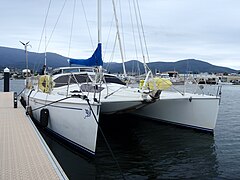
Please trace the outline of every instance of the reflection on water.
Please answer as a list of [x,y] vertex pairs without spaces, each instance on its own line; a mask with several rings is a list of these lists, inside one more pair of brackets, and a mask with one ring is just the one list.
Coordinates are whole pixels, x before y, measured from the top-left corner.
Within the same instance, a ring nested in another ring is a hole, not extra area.
[[74,151],[64,144],[63,144],[57,139],[53,137],[49,134],[39,129],[43,137],[59,163],[62,167],[67,175],[69,179],[89,179],[94,178],[96,173],[96,169],[94,164],[94,160],[90,159],[88,159],[80,154],[80,153]]
[[[141,119],[134,119],[135,117],[131,116],[131,118],[125,116],[125,117],[117,119],[119,123],[112,123],[111,128],[107,128],[104,132],[106,132],[110,142],[114,145],[113,148],[117,151],[114,153],[119,153],[120,158],[119,160],[124,172],[131,177],[139,176],[141,177],[156,178],[183,177],[187,178],[203,176],[206,175],[206,177],[215,177],[217,174],[217,162],[214,143],[214,137],[209,134],[197,132],[190,130],[159,123],[146,121]],[[200,168],[202,172],[198,172]]]
[[[132,116],[120,115],[116,116],[109,116],[101,117],[101,126],[112,149],[121,167],[124,176],[128,179],[136,179],[176,178],[192,178],[203,177],[210,178],[218,176],[218,164],[216,156],[214,141],[214,136],[208,133],[197,132],[193,130],[186,129],[136,118]],[[74,152],[47,134],[42,132],[43,136],[56,157],[59,161],[68,176],[73,179],[121,179],[121,175],[100,133],[98,135],[96,155],[96,159],[89,159],[76,152]]]

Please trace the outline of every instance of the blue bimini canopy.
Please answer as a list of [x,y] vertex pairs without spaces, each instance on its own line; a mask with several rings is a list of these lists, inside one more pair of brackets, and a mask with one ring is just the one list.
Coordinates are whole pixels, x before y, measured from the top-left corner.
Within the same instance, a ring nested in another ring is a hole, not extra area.
[[97,48],[91,57],[87,59],[69,59],[69,63],[70,65],[73,64],[81,65],[86,66],[101,66],[103,65],[102,56],[101,43],[99,43]]

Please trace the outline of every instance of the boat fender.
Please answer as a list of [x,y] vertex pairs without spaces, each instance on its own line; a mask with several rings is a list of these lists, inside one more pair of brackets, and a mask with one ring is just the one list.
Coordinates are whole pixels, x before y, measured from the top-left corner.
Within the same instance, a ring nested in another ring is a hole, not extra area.
[[40,114],[40,125],[45,128],[46,126],[47,128],[49,115],[49,110],[47,109],[41,109]]
[[24,108],[26,108],[26,102],[22,96],[20,99],[20,101],[21,103]]
[[189,100],[190,103],[192,101],[192,97],[190,97]]
[[31,117],[32,118],[33,117],[32,113],[32,109],[31,106],[26,106],[26,115]]

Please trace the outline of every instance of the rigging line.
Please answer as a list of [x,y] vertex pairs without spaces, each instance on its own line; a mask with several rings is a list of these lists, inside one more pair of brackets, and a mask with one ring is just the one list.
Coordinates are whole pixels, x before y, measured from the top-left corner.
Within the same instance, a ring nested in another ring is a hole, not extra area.
[[134,43],[136,58],[137,61],[138,59],[138,55],[137,46],[135,34],[133,20],[132,13],[131,4],[130,0],[128,0],[129,6],[130,15],[131,19],[132,30]]
[[121,168],[110,146],[110,145],[107,140],[106,136],[105,136],[101,127],[93,110],[88,98],[86,97],[85,101],[86,100],[91,111],[94,117],[95,122],[96,122],[101,133],[106,144],[108,149],[109,149],[111,155],[116,164],[119,171],[123,179],[125,180],[125,178]]
[[138,0],[136,0],[137,4],[138,11],[139,15],[139,17],[141,25],[142,32],[145,46],[145,49],[147,54],[148,62],[150,61],[149,56],[147,45],[146,40],[145,34],[142,21],[140,10]]
[[49,2],[49,3],[47,11],[45,18],[44,25],[42,31],[40,40],[38,48],[38,52],[39,52],[41,44],[42,39],[43,37],[44,31],[46,27],[46,24],[49,11],[51,4],[51,0]]
[[70,97],[66,97],[58,100],[44,105],[39,107],[32,110],[33,111],[40,109],[44,107],[49,106],[56,103],[67,99],[71,98],[73,97],[68,96]]
[[142,41],[141,34],[139,28],[140,30],[139,23],[139,22],[137,14],[136,5],[135,0],[133,2],[134,5],[134,9],[136,21],[137,27],[139,38],[141,50],[143,58],[144,67],[145,71],[145,74],[147,74],[147,69],[146,65],[144,52],[143,49]]
[[[111,22],[110,27],[108,34],[108,35],[105,47],[103,59],[105,59],[105,56],[107,51],[107,47],[109,42],[110,36],[112,29],[114,18],[114,14],[113,14]],[[112,53],[114,53],[113,51]],[[115,48],[114,47],[114,49],[115,49]],[[111,58],[110,57],[110,59],[111,59]],[[110,61],[109,60],[109,62],[110,62]],[[111,60],[111,62],[112,62],[112,61]]]
[[113,62],[114,55],[117,41],[117,34],[116,34],[113,48],[109,61],[109,62],[106,69],[108,69],[109,70],[112,62]]
[[46,33],[46,27],[45,29],[45,48],[44,53],[45,57],[44,58],[44,64],[45,68],[43,68],[43,72],[44,70],[43,74],[46,75],[46,63],[47,57],[46,48],[47,50],[46,41],[47,38]]
[[18,97],[21,95],[26,88],[27,87],[24,87],[17,96]]
[[110,28],[108,34],[108,35],[105,47],[103,59],[105,59],[106,51],[107,53],[107,48],[110,37],[110,36],[112,29],[114,18],[114,17],[113,15],[111,22]]
[[[52,0],[49,0],[49,2],[46,14],[43,27],[41,34],[40,41],[39,42],[38,51],[37,51],[39,54],[40,49],[43,36],[44,32],[45,32],[47,20],[49,12],[51,5]],[[37,65],[37,69],[39,69],[40,63],[40,61],[37,62],[39,63],[35,62],[34,65],[34,67],[36,63]],[[35,69],[34,70],[35,72]]]
[[171,89],[174,90],[183,96],[184,96],[184,92],[182,92],[170,84],[168,82],[168,81],[163,78],[161,78],[165,84],[169,85],[171,85]]
[[105,99],[114,94],[120,90],[124,88],[125,87],[121,87],[116,90],[105,96],[104,99]]
[[73,27],[75,14],[76,0],[74,0],[74,4],[72,18],[71,28],[70,37],[69,45],[68,54],[68,58],[70,54],[70,51],[72,39]]
[[55,30],[60,18],[66,4],[66,1],[68,0],[65,0],[63,5],[61,9],[56,22],[50,36],[48,41],[46,47],[47,48],[49,44]]
[[125,45],[124,30],[123,24],[122,11],[121,0],[119,0],[119,6],[120,18],[122,30],[122,34],[121,32],[122,36],[123,51],[124,58],[126,61],[126,50]]
[[91,42],[92,48],[94,51],[94,46],[92,37],[88,22],[86,13],[83,1],[81,0],[81,2],[83,10],[84,15],[86,22],[89,35]]

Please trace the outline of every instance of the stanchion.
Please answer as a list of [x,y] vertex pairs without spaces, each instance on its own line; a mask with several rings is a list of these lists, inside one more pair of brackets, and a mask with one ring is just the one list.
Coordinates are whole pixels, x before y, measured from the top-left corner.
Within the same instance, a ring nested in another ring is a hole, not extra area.
[[14,92],[14,108],[17,108],[17,92]]

